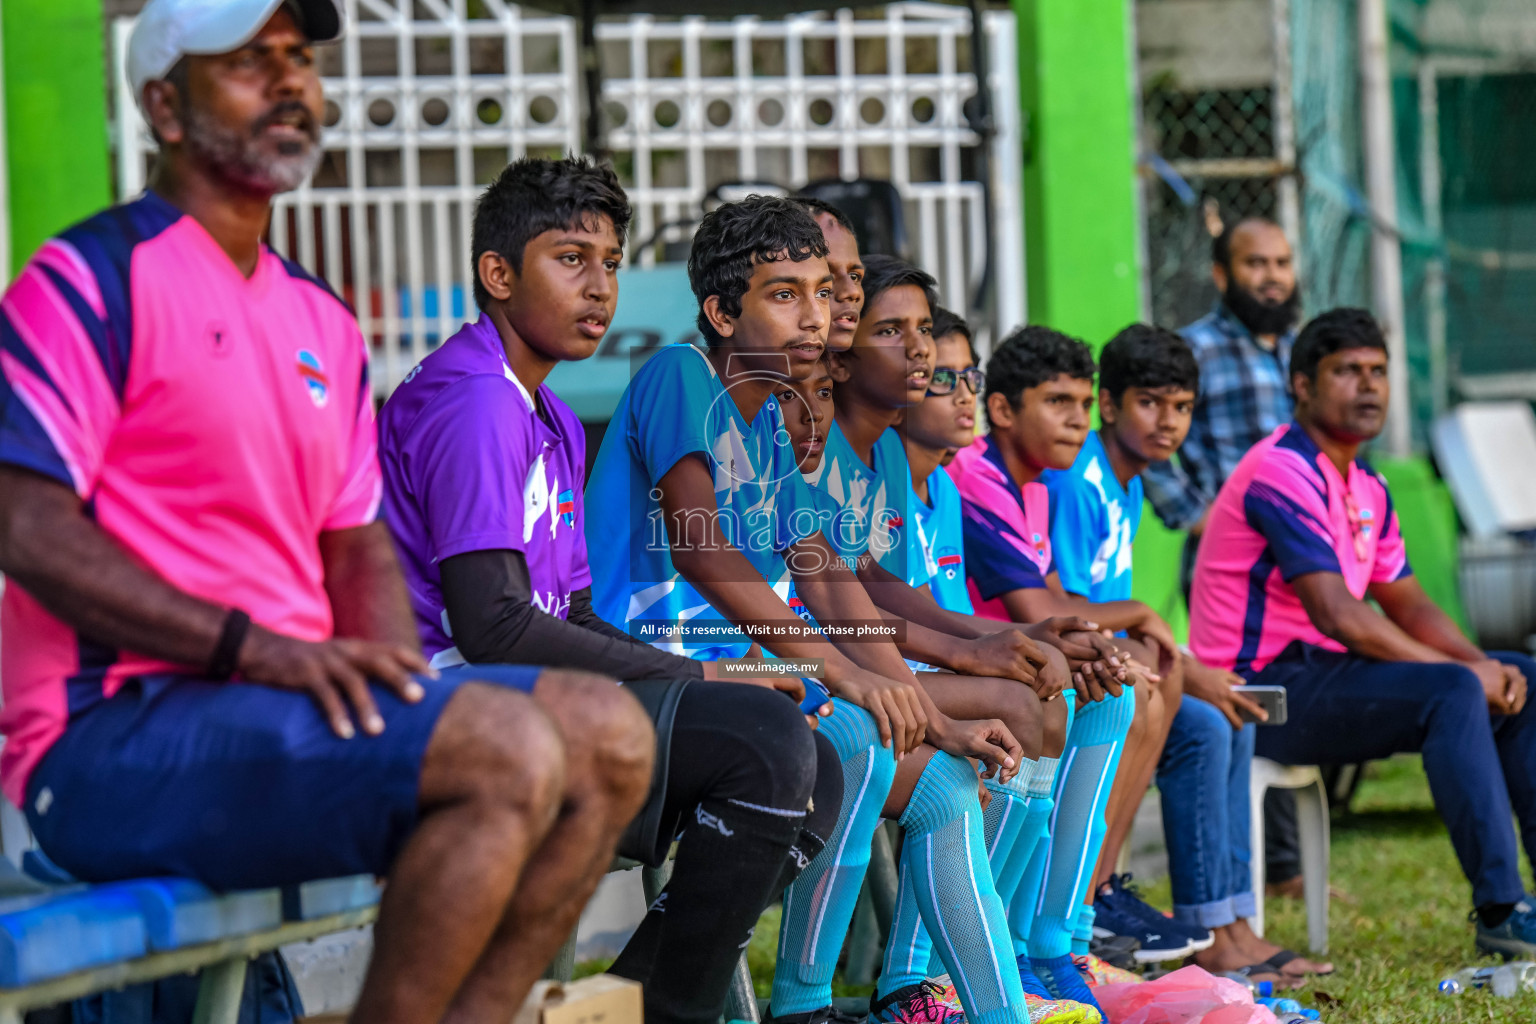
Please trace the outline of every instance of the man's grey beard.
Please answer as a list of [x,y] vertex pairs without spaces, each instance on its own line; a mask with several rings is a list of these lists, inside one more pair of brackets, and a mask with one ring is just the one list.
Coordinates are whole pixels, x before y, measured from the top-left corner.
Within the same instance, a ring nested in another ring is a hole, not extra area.
[[[183,114],[185,145],[203,161],[243,188],[259,193],[272,194],[293,190],[310,177],[324,156],[318,138],[312,138],[298,151],[271,156],[260,153],[256,135],[245,135],[212,119],[206,119],[197,111],[188,108]],[[256,131],[263,127],[259,122]]]

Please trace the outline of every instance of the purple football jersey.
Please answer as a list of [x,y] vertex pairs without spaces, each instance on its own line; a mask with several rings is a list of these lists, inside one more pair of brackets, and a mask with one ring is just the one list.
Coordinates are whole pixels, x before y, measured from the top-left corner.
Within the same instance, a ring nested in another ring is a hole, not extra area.
[[534,606],[565,619],[572,592],[591,585],[581,503],[585,466],[583,427],[574,413],[544,385],[531,397],[510,369],[495,323],[485,316],[463,328],[415,367],[385,404],[379,419],[380,456],[384,477],[383,513],[395,540],[426,654],[438,668],[461,663],[442,602],[440,560],[476,550],[516,550],[526,558]]

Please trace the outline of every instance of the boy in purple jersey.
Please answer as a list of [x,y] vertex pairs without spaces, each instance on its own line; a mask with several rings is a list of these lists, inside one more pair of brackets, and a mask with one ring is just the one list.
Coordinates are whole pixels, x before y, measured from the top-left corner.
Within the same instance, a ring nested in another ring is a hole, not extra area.
[[673,877],[611,970],[644,983],[648,1021],[705,1024],[719,1017],[737,958],[762,910],[817,852],[837,821],[842,776],[831,746],[808,729],[796,705],[804,686],[796,676],[716,682],[719,668],[651,647],[605,622],[593,610],[583,525],[584,433],[575,415],[543,382],[558,361],[589,358],[606,329],[617,301],[617,272],[631,209],[611,169],[574,158],[561,161],[527,159],[511,164],[478,200],[472,239],[479,320],[463,328],[413,369],[384,407],[380,425],[386,516],[400,550],[424,647],[436,666],[482,661],[541,662],[598,671],[623,679],[654,717],[658,741],[657,771],[649,801],[623,838],[621,853],[657,865],[681,831]]
[[1523,891],[1512,811],[1529,859],[1536,851],[1536,717],[1525,697],[1536,663],[1524,655],[1479,650],[1427,595],[1410,570],[1386,482],[1359,457],[1360,446],[1381,433],[1389,399],[1387,343],[1377,322],[1363,309],[1335,309],[1305,325],[1291,355],[1290,382],[1297,398],[1296,421],[1278,429],[1243,458],[1213,505],[1195,566],[1190,645],[1203,662],[1238,673],[1253,683],[1287,686],[1289,721],[1258,731],[1257,754],[1288,764],[1351,763],[1419,750],[1438,810],[1472,888],[1478,950],[1523,958],[1536,954],[1536,908]]

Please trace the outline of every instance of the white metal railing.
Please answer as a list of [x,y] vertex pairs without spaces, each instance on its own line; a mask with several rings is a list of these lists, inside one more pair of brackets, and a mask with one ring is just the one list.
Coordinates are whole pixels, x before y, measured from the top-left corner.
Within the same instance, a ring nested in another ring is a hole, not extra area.
[[[818,176],[887,178],[904,198],[913,258],[938,278],[945,303],[964,310],[988,260],[985,188],[962,174],[963,152],[981,142],[967,125],[962,106],[976,90],[975,75],[961,69],[961,44],[970,39],[970,13],[965,7],[899,2],[878,18],[857,18],[848,10],[765,20],[752,14],[721,22],[692,17],[667,22],[643,15],[596,25],[599,53],[627,56],[627,68],[605,68],[603,100],[610,117],[609,144],[636,210],[631,239],[646,239],[665,224],[696,217],[707,191],[722,180],[769,181],[792,188]],[[392,388],[437,339],[446,338],[471,311],[469,234],[475,196],[501,165],[524,154],[580,152],[584,107],[576,21],[523,9],[499,0],[431,0],[345,0],[349,32],[325,62],[327,164],[313,182],[278,199],[271,232],[272,245],[326,280],[352,303],[375,352],[375,379],[382,394]],[[986,14],[994,112],[992,262],[1000,327],[1024,322],[1022,206],[1014,18],[1008,11]],[[114,22],[119,195],[141,190],[153,144],[126,87],[122,71],[131,19]],[[855,49],[884,43],[885,67],[881,73],[855,74]],[[805,45],[833,46],[836,65],[830,73],[807,73]],[[764,46],[782,47],[782,69],[759,75],[753,61]],[[675,66],[654,72],[653,46],[680,54]],[[923,67],[909,66],[908,45],[924,48]],[[729,47],[729,69],[717,58]]]

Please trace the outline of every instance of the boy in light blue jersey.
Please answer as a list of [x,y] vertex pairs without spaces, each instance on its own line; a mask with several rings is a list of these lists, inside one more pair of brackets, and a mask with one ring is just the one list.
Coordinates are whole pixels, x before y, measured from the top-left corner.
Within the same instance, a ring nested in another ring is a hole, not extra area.
[[[900,645],[908,658],[990,678],[920,671],[919,678],[944,711],[1000,715],[1007,723],[1017,704],[1034,702],[1031,683],[1058,693],[1067,676],[1065,660],[1052,648],[1044,672],[1026,672],[1002,658],[1004,652],[1025,650],[1020,629],[946,610],[934,600],[926,578],[909,572],[927,561],[919,551],[909,562],[910,539],[928,510],[908,506],[912,475],[895,422],[925,395],[930,378],[932,278],[888,256],[865,259],[864,302],[852,349],[828,357],[836,383],[834,403],[824,387],[786,389],[781,396],[791,434],[815,456],[819,438],[826,437],[824,456],[806,468],[807,479],[842,509],[839,551],[852,562],[882,611],[905,622],[906,642]],[[978,979],[984,973],[998,979],[998,964],[1009,964],[1005,983],[1035,1020],[1074,1021],[1097,1019],[1087,1007],[1051,1003],[1023,990],[1003,921],[991,921],[980,954],[989,971],[962,954],[957,965],[945,956],[946,923],[924,915],[920,898],[935,885],[953,885],[959,878],[991,897],[991,871],[977,868],[993,838],[976,819],[967,823],[976,851],[967,861],[946,865],[922,857],[909,832],[901,863],[901,898],[886,961],[871,1007],[875,1020],[912,1024],[942,1019],[944,996],[926,979],[946,967],[969,1016],[977,1017]],[[1096,659],[1098,648],[1074,644],[1069,636],[1085,624],[1074,620],[1039,630],[1048,644],[1064,645],[1078,657]],[[787,951],[798,949],[803,921],[787,916],[783,931]],[[939,937],[942,965],[932,964],[923,923]],[[1010,780],[998,778],[987,783],[994,809],[1007,801],[996,799]],[[944,769],[936,757],[926,771]]]
[[[1197,939],[1196,961],[1214,972],[1243,968],[1254,978],[1289,987],[1312,964],[1256,937],[1244,920],[1256,909],[1249,887],[1247,814],[1228,814],[1233,807],[1245,812],[1255,728],[1242,722],[1239,711],[1262,719],[1262,709],[1236,689],[1242,678],[1209,667],[1185,653],[1183,693],[1165,736],[1138,756],[1128,749],[1121,765],[1141,764],[1121,771],[1132,804],[1138,804],[1156,767],[1172,876],[1175,918]],[[1118,333],[1101,352],[1098,400],[1103,427],[1089,435],[1071,470],[1046,472],[1052,507],[1051,540],[1062,587],[1097,602],[1128,599],[1132,590],[1131,553],[1142,506],[1141,472],[1151,463],[1172,458],[1186,435],[1199,385],[1198,366],[1187,343],[1175,332],[1135,323]],[[1171,924],[1161,912],[1148,906],[1116,876],[1095,887],[1096,922],[1131,935],[1149,927],[1165,934]]]
[[[975,440],[976,407],[985,377],[977,365],[968,325],[951,311],[935,308],[933,332],[935,363],[926,399],[908,411],[903,424],[905,447],[911,469],[909,583],[927,588],[942,607],[955,613],[970,614],[974,611],[966,583],[961,501],[958,489],[942,467]],[[1026,866],[1037,849],[1050,841],[1049,826],[1054,805],[1052,791],[1074,701],[1070,690],[1064,699],[1048,703],[1041,758],[1004,785],[988,784],[992,791],[984,822],[988,853],[997,890],[1006,904],[1012,906]],[[928,958],[931,941],[924,930],[896,927],[887,949],[887,963],[919,963]],[[1044,998],[1050,993],[1023,956],[1016,959],[1028,998]],[[1028,934],[1027,914],[1009,922],[1016,934]],[[1058,1000],[1056,1006],[1073,1007],[1081,1004]]]
[[[872,825],[859,834],[847,822],[884,806],[902,815],[909,835],[954,851],[956,824],[975,801],[974,757],[1011,776],[1025,753],[1001,722],[952,720],[936,708],[888,639],[827,634],[800,619],[769,586],[786,564],[810,614],[829,628],[840,622],[884,624],[869,596],[826,538],[818,506],[803,481],[773,392],[812,373],[824,349],[833,279],[822,232],[807,211],[785,199],[758,196],[714,210],[699,226],[688,266],[707,352],[683,346],[664,349],[637,371],[601,448],[588,492],[587,534],[597,608],[643,639],[704,653],[745,654],[753,640],[777,657],[822,659],[836,711],[819,726],[843,759],[845,798],[837,829],[785,898],[785,919],[813,916],[803,948],[781,958],[774,1008],[780,1019],[802,1023],[831,1018],[829,982],[868,858]],[[925,774],[914,787],[891,797],[898,758],[922,751],[924,738],[943,749],[946,771]],[[988,913],[1002,914],[996,900],[958,905],[947,890],[927,900],[950,899],[956,944],[968,942]],[[1022,1012],[1004,996],[980,1024],[1023,1024]],[[845,909],[819,897],[833,886],[827,876],[854,880]]]
[[1132,599],[1132,541],[1138,529],[1143,505],[1143,488],[1139,473],[1123,483],[1119,478],[1098,432],[1090,432],[1070,471],[1049,471],[1042,477],[1051,497],[1051,540],[1062,588],[1096,603]]
[[975,614],[966,584],[960,494],[943,466],[975,439],[976,403],[985,379],[975,357],[968,325],[952,311],[939,307],[934,310],[932,334],[936,360],[925,400],[906,414],[903,433],[910,474],[909,508],[913,527],[908,532],[908,582],[915,587],[926,585],[941,608],[961,614]]
[[[981,613],[1024,622],[1046,615],[1082,614],[1113,630],[1126,630],[1131,636],[1114,642],[1144,665],[1154,665],[1164,674],[1178,670],[1179,653],[1168,626],[1149,608],[1136,600],[1094,603],[1065,591],[1060,584],[1049,534],[1050,499],[1040,477],[1047,469],[1069,469],[1088,433],[1095,364],[1085,343],[1048,328],[1032,326],[1015,331],[996,348],[986,368],[985,395],[990,434],[959,452],[948,468],[962,495],[967,568]],[[1020,959],[1055,995],[1089,1003],[1094,999],[1072,956],[1088,956],[1092,910],[1083,905],[1106,834],[1106,807],[1131,725],[1156,673],[1138,671],[1139,685],[1102,687],[1084,678],[1053,793],[1052,842],[1037,846],[1015,894],[1009,918]],[[1179,956],[1192,951],[1184,941]]]

